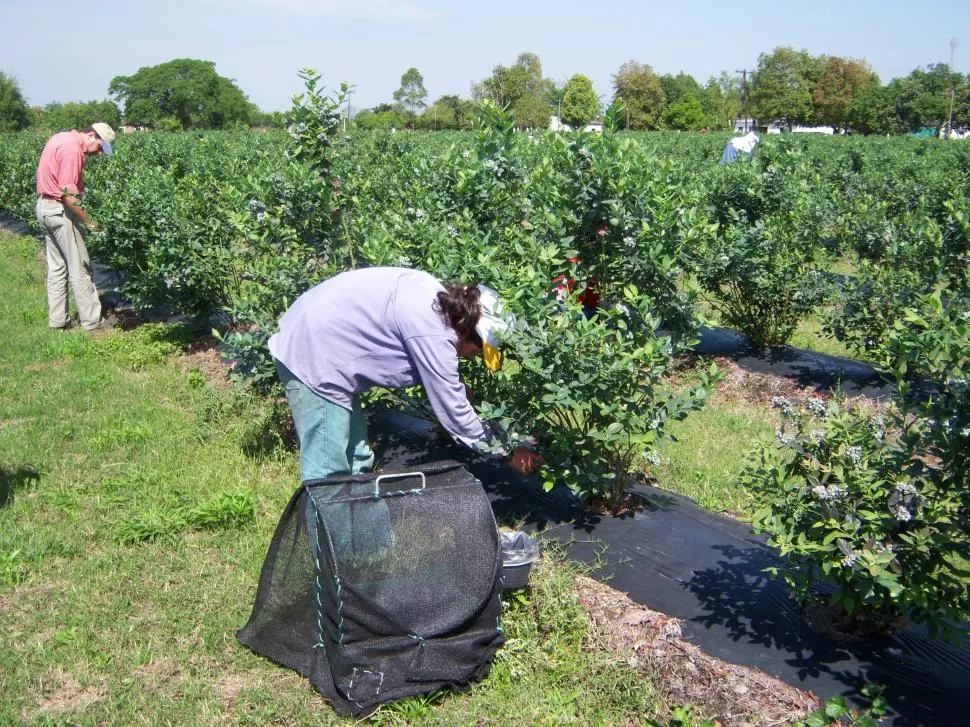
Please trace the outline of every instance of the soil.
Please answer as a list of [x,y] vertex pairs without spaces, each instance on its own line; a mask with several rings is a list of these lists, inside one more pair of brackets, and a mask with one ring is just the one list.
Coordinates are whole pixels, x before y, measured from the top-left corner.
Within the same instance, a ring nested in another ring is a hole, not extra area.
[[230,366],[221,356],[217,347],[217,341],[210,336],[192,341],[179,357],[180,364],[184,371],[197,370],[204,375],[207,381],[219,388],[224,390],[232,387],[232,383],[229,377]]
[[[793,399],[805,399],[811,397],[826,399],[830,398],[830,394],[810,386],[802,386],[783,376],[762,372],[750,371],[743,368],[730,358],[718,356],[712,359],[724,374],[724,378],[718,383],[711,399],[712,403],[724,403],[737,402],[747,404],[762,405],[766,408],[771,408],[773,398],[777,396]],[[873,410],[883,409],[889,404],[860,395],[846,398],[846,403],[851,406],[861,406]]]
[[683,638],[679,621],[635,603],[624,594],[592,578],[577,576],[578,602],[588,616],[590,628],[587,637],[588,647],[612,653],[651,680],[668,713],[655,715],[664,724],[669,716],[669,709],[679,705],[692,705],[692,716],[698,720],[711,719],[723,727],[766,727],[792,723],[805,717],[821,705],[817,695],[790,686],[756,669],[732,664],[710,656]]
[[616,507],[607,502],[605,498],[597,497],[593,498],[586,503],[587,507],[602,515],[610,515],[614,517],[629,517],[643,510],[648,504],[646,499],[642,496],[636,493],[630,492],[626,492],[622,497],[620,502]]
[[908,625],[908,620],[901,618],[889,624],[851,617],[840,607],[830,606],[825,597],[816,597],[806,604],[803,613],[807,625],[817,632],[838,643],[853,644],[865,643],[870,644],[889,637],[905,629]]
[[54,667],[40,680],[41,696],[37,703],[36,713],[23,715],[25,720],[34,721],[44,717],[60,715],[76,712],[82,712],[94,704],[103,700],[107,694],[104,686],[82,686],[71,673],[65,671],[59,667]]

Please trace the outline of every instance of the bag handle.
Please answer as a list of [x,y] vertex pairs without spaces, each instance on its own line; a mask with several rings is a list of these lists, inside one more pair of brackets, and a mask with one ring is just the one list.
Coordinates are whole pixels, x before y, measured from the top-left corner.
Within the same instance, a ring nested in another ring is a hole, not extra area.
[[[409,494],[416,494],[422,492],[426,487],[426,478],[424,472],[416,472],[396,473],[379,475],[374,482],[374,488],[373,497],[378,498],[382,497]],[[412,489],[387,492],[382,495],[380,489],[382,480],[394,480],[407,478],[420,477],[420,486]]]

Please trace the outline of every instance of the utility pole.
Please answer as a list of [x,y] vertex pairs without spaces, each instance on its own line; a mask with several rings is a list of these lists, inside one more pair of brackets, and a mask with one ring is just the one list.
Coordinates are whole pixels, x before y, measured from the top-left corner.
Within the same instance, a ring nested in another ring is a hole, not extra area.
[[748,131],[748,104],[747,79],[748,69],[742,69],[734,71],[742,76],[741,89],[741,94],[742,110],[744,121],[744,130],[746,134]]
[[950,63],[948,69],[950,104],[948,121],[946,134],[945,138],[948,138],[952,132],[952,124],[954,100],[955,91],[953,83],[953,79],[954,49],[958,46],[959,42],[956,37],[952,37],[949,42],[950,46]]

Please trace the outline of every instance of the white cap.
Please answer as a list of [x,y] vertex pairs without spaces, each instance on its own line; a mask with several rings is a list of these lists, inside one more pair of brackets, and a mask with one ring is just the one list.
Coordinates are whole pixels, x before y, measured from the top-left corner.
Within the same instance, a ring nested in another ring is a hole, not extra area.
[[500,334],[506,331],[515,322],[513,316],[504,314],[504,307],[495,290],[479,283],[481,316],[476,326],[476,331],[483,341],[483,357],[487,367],[492,371],[497,371],[501,365],[501,357],[499,352],[500,340]]
[[108,124],[101,122],[91,123],[91,128],[95,131],[101,141],[102,152],[106,155],[111,155],[113,152],[112,147],[112,143],[115,139],[115,132]]

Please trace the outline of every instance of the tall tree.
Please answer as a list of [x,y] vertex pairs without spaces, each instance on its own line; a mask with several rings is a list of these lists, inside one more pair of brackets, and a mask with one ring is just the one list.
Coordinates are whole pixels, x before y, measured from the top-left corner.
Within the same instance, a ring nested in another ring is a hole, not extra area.
[[600,103],[590,79],[583,74],[574,74],[566,84],[562,104],[562,113],[563,121],[574,128],[581,128],[599,115],[600,111]]
[[561,104],[563,96],[565,90],[565,86],[558,86],[553,79],[543,79],[542,90],[542,97],[550,108],[551,113],[560,114],[561,110]]
[[627,126],[631,129],[651,129],[658,128],[666,99],[662,86],[650,65],[630,61],[621,65],[620,69],[612,78],[614,86],[614,98],[621,98],[625,104],[627,116]]
[[393,98],[412,117],[420,113],[426,106],[427,93],[422,76],[416,68],[411,67],[402,75],[400,88],[394,92]]
[[539,58],[536,54],[525,52],[518,56],[514,67],[521,68],[525,74],[525,94],[532,95],[538,96],[542,94],[543,86],[542,66]]
[[813,110],[812,89],[820,77],[822,69],[820,59],[812,56],[806,51],[797,51],[789,47],[778,47],[772,53],[760,55],[751,93],[752,110],[757,118],[763,122],[777,121],[783,123],[790,129],[793,124],[806,124],[813,122]]
[[518,128],[536,128],[543,129],[548,128],[552,114],[550,107],[543,97],[538,94],[527,94],[519,99],[512,108],[512,115]]
[[821,123],[830,125],[838,129],[845,128],[848,122],[849,111],[854,97],[860,90],[874,83],[879,84],[878,77],[866,61],[836,57],[826,57],[824,61],[824,65],[819,79],[813,87],[812,94],[815,118]]
[[0,71],[0,132],[18,131],[28,127],[31,119],[30,114],[16,79]]
[[711,126],[710,118],[705,114],[701,104],[694,94],[684,94],[678,101],[667,106],[663,115],[664,123],[668,128],[689,131],[697,131]]
[[477,106],[474,101],[466,100],[454,95],[446,95],[441,97],[425,110],[416,123],[417,128],[437,130],[456,129],[467,129],[471,128],[476,112]]
[[664,91],[666,105],[668,106],[677,102],[687,95],[697,98],[699,95],[700,87],[696,80],[688,74],[681,72],[674,76],[669,74],[665,74],[658,77],[661,85]]
[[722,85],[717,79],[711,77],[706,85],[700,92],[700,103],[711,129],[724,130],[730,129],[738,114],[736,98],[732,98],[723,90]]
[[403,128],[408,120],[400,105],[384,103],[373,108],[360,111],[355,118],[355,124],[357,128],[365,130]]
[[115,128],[121,123],[121,114],[116,104],[108,100],[77,103],[61,103],[53,102],[44,107],[42,117],[42,126],[49,130],[78,129],[84,129],[96,122],[105,122]]
[[952,82],[957,94],[964,81],[960,74],[951,72],[947,64],[932,64],[925,69],[917,68],[908,76],[899,80],[900,93],[899,106],[900,113],[906,126],[913,131],[928,126],[938,127],[947,122],[949,114],[949,93]]
[[129,123],[154,127],[172,125],[182,129],[199,128],[217,129],[247,123],[255,108],[233,81],[216,73],[214,62],[190,59],[177,59],[155,66],[143,67],[132,76],[116,76],[109,84],[109,94],[123,104],[125,120]]
[[436,103],[450,109],[455,119],[456,128],[461,129],[470,129],[477,114],[477,106],[473,101],[461,98],[455,95],[444,95]]
[[530,53],[521,53],[511,67],[495,66],[490,77],[473,86],[473,96],[479,100],[487,98],[504,108],[508,108],[519,128],[536,127],[547,127],[552,111],[547,96],[549,89],[549,83],[543,79],[541,62],[537,55]]
[[847,113],[846,119],[848,127],[858,132],[868,134],[898,134],[908,130],[899,113],[900,86],[897,79],[884,87],[877,84],[868,85],[856,91]]

